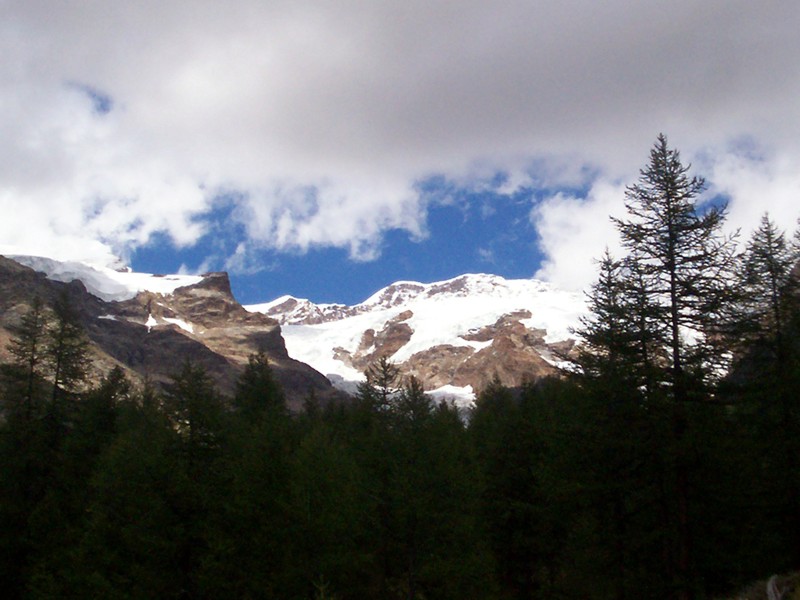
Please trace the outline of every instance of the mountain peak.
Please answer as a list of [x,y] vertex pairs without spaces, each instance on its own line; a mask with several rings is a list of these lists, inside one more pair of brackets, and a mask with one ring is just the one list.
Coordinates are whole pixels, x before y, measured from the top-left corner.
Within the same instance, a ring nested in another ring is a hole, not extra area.
[[428,283],[399,281],[383,288],[361,303],[352,306],[319,304],[286,296],[272,302],[245,308],[267,314],[281,322],[289,353],[327,375],[333,382],[359,381],[366,366],[384,356],[398,364],[403,372],[417,376],[429,390],[442,388],[468,390],[464,395],[472,398],[472,390],[480,390],[497,374],[505,385],[520,385],[525,378],[534,378],[553,373],[563,354],[573,346],[570,330],[586,310],[582,294],[558,290],[546,283],[532,279],[510,280],[492,274],[466,274],[444,281]]

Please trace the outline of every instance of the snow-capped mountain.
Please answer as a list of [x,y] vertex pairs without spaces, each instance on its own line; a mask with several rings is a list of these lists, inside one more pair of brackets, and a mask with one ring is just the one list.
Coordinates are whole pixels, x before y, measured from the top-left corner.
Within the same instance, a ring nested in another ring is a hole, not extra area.
[[552,374],[574,344],[570,330],[586,310],[583,294],[559,290],[538,280],[507,280],[496,275],[468,274],[445,281],[427,284],[405,281],[394,283],[357,305],[317,304],[307,300],[284,296],[268,303],[246,306],[248,310],[268,315],[280,322],[290,356],[309,364],[342,387],[363,379],[363,370],[383,355],[398,364],[404,373],[418,377],[426,388],[469,400],[496,375],[507,385],[520,385],[526,379]]
[[[504,385],[512,386],[556,372],[556,368],[575,345],[569,330],[586,310],[583,294],[560,290],[537,280],[507,280],[496,275],[470,274],[435,283],[401,281],[384,288],[358,305],[318,304],[286,295],[267,303],[242,307],[232,295],[226,273],[214,273],[201,276],[144,274],[103,266],[25,256],[12,256],[18,268],[7,262],[0,271],[7,307],[0,324],[0,332],[19,315],[26,295],[52,296],[43,279],[34,277],[34,270],[52,284],[60,285],[79,280],[83,286],[74,292],[84,314],[86,330],[98,345],[98,353],[108,365],[119,364],[146,377],[165,378],[184,354],[196,361],[206,356],[209,368],[228,389],[250,353],[265,347],[279,377],[299,401],[308,388],[324,393],[322,373],[339,388],[352,392],[368,366],[383,356],[398,364],[405,375],[415,375],[431,393],[467,403],[497,375]],[[29,281],[25,290],[19,289],[19,281]]]

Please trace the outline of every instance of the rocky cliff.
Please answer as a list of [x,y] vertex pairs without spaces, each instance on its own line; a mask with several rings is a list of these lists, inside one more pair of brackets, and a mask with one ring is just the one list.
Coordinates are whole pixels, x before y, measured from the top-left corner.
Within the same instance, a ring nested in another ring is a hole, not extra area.
[[134,278],[104,272],[93,268],[25,257],[9,258],[0,257],[0,357],[4,358],[11,328],[18,322],[36,295],[49,305],[65,290],[77,312],[91,344],[94,376],[98,377],[115,365],[122,366],[133,379],[164,381],[188,359],[204,366],[225,393],[232,393],[237,378],[251,353],[262,351],[267,355],[276,376],[285,389],[290,405],[297,407],[311,391],[323,399],[336,394],[326,378],[309,366],[289,357],[278,322],[268,316],[247,311],[233,298],[227,273],[211,273],[201,277],[170,280],[154,277],[143,284],[139,274],[135,286],[127,283]]

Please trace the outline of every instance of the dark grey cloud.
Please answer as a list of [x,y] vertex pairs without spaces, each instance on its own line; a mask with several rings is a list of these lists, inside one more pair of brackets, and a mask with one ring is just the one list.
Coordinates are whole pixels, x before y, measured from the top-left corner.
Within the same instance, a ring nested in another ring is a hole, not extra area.
[[[71,248],[87,236],[96,241],[86,252],[105,247],[118,250],[144,243],[156,231],[167,232],[178,244],[190,244],[206,231],[201,216],[220,190],[238,192],[250,244],[300,249],[320,244],[348,247],[355,257],[370,258],[386,228],[406,228],[415,235],[423,235],[425,208],[413,184],[435,172],[469,185],[499,168],[517,182],[575,183],[575,178],[601,192],[635,175],[657,133],[663,130],[734,202],[734,213],[743,222],[752,210],[756,184],[771,191],[775,200],[760,198],[758,204],[790,219],[793,208],[785,200],[797,192],[800,167],[800,5],[792,1],[592,1],[337,2],[193,1],[112,3],[88,0],[79,3],[14,0],[2,3],[0,75],[0,209],[40,223],[23,234],[13,219],[0,226],[0,236],[10,244],[52,238]],[[562,250],[549,207],[564,207],[563,198],[537,207],[534,220],[553,235],[542,235],[543,249],[556,258]],[[591,196],[569,203],[571,212],[600,206]],[[742,155],[742,139],[759,149],[758,156]]]

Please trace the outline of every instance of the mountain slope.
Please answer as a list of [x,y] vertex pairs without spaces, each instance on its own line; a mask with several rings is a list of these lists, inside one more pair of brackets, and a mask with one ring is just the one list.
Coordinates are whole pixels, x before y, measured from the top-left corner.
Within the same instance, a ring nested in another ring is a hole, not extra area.
[[13,327],[24,313],[34,296],[38,296],[47,304],[66,291],[90,340],[96,377],[119,364],[135,379],[166,380],[187,360],[202,364],[224,392],[232,393],[237,378],[252,352],[264,351],[292,406],[299,407],[308,393],[313,392],[322,399],[336,394],[327,379],[307,365],[289,357],[277,321],[266,316],[246,311],[232,296],[227,273],[213,273],[200,276],[156,276],[31,257],[16,257],[14,261],[0,256],[0,355],[4,352]]
[[583,294],[562,291],[537,280],[507,280],[494,275],[468,274],[446,281],[433,283],[399,282],[386,287],[358,305],[316,304],[309,301],[286,296],[264,304],[245,306],[249,310],[273,317],[281,324],[288,351],[292,356],[309,364],[339,384],[360,380],[364,369],[384,355],[401,366],[404,373],[417,376],[428,390],[445,389],[469,398],[497,375],[504,384],[512,386],[556,372],[556,366],[574,345],[569,329],[586,310]]

